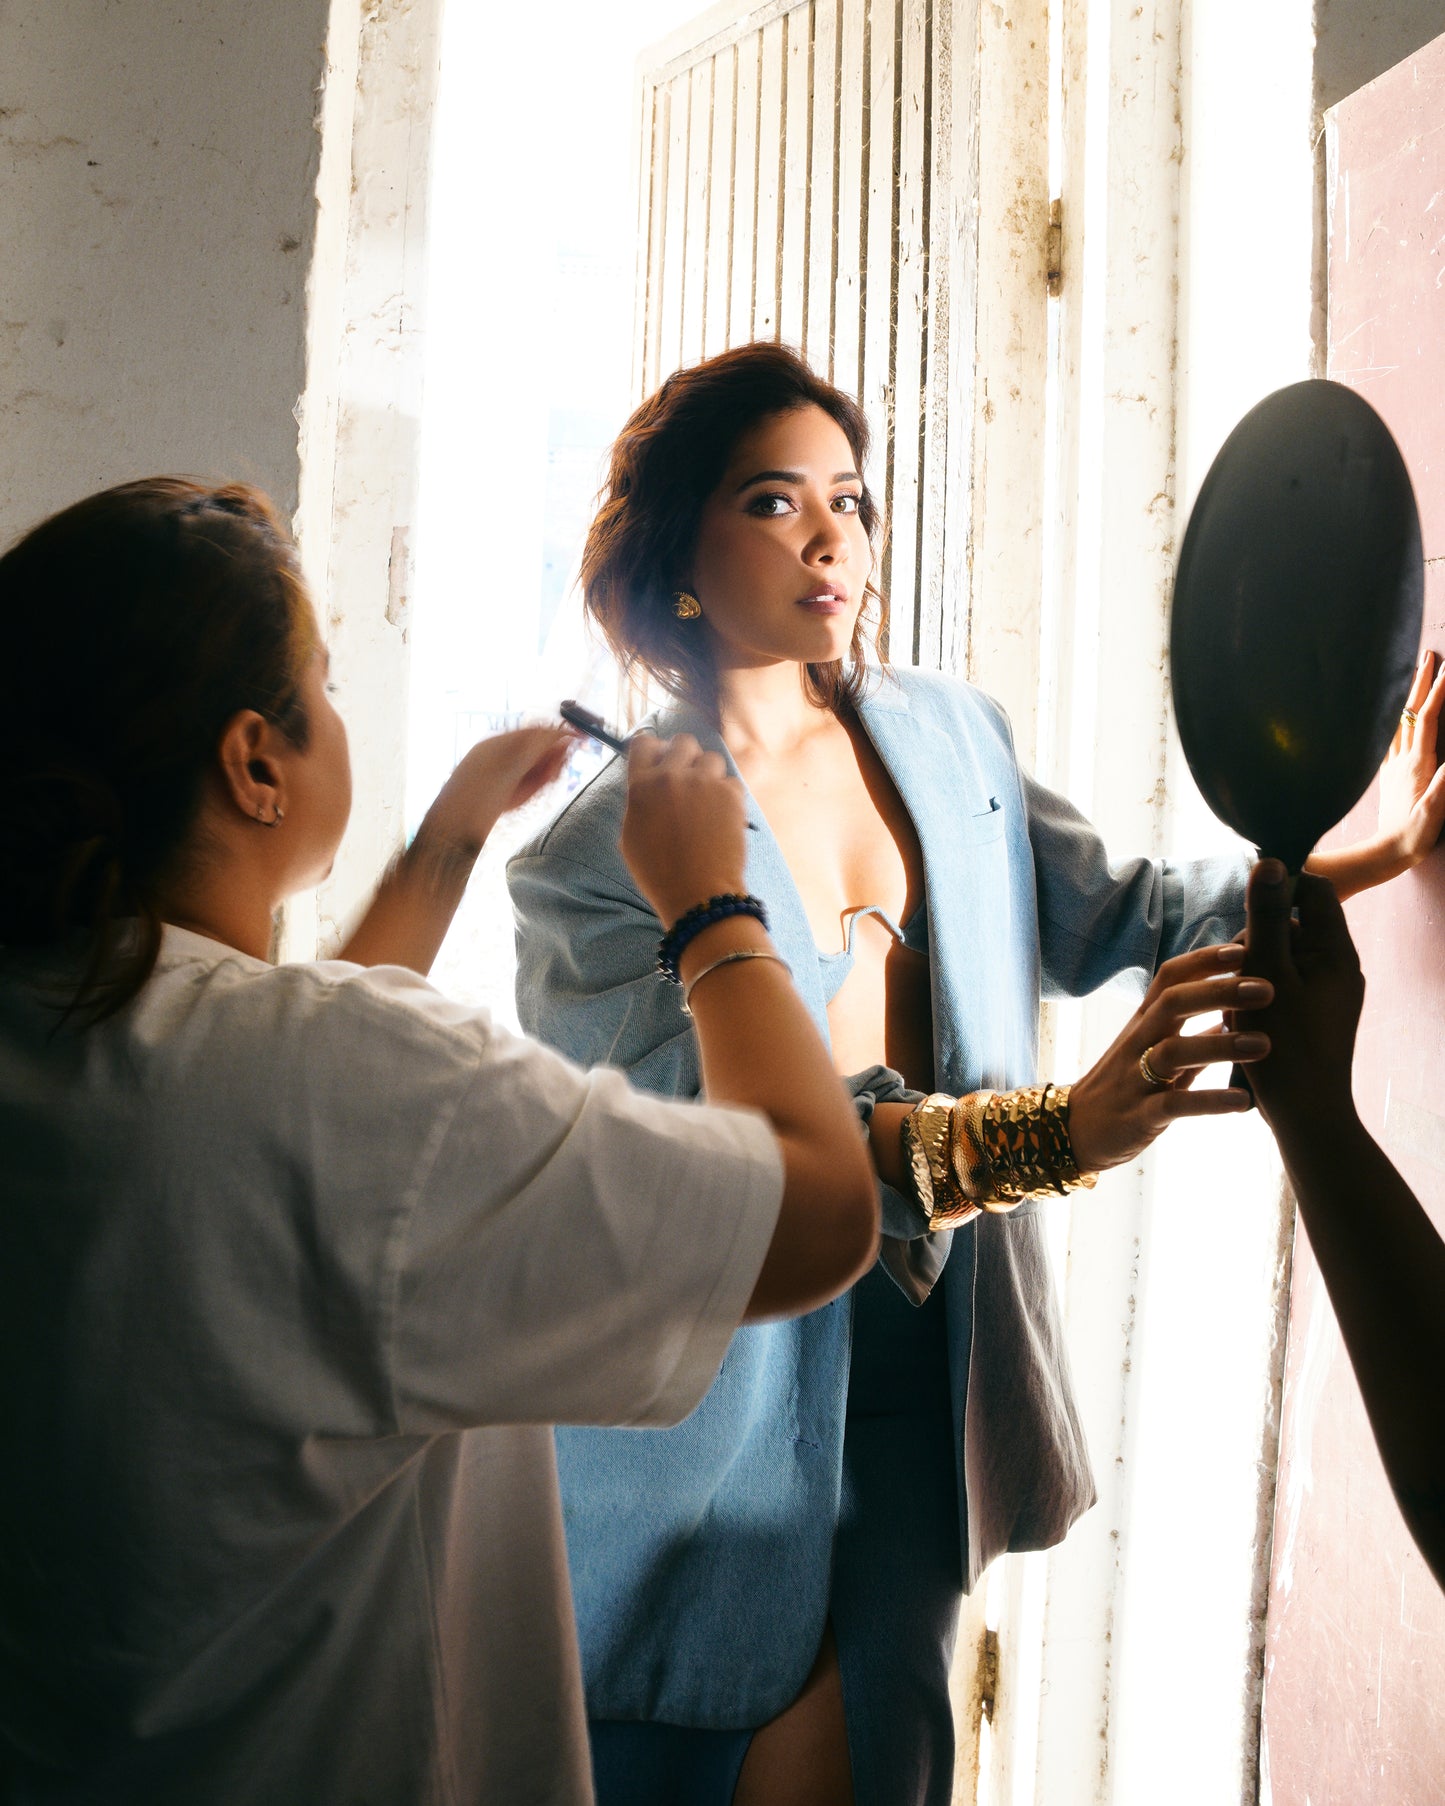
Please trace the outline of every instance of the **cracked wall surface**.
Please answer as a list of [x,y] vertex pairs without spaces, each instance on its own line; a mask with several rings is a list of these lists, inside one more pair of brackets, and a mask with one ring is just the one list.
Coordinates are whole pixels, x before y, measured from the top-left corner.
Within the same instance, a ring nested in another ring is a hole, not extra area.
[[9,0],[0,13],[0,239],[6,247],[0,290],[0,539],[97,487],[164,470],[256,480],[290,513],[299,492],[296,407],[305,381],[305,284],[315,236],[316,94],[322,75],[330,0],[253,0],[223,9],[202,0],[173,0],[168,6],[99,6],[76,0]]

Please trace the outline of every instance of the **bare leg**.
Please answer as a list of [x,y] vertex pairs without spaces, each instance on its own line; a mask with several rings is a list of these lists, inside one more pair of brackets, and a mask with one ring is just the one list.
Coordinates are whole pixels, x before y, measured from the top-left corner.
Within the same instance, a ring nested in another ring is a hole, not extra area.
[[797,1698],[780,1714],[754,1734],[733,1797],[733,1806],[852,1806],[853,1796],[840,1671],[831,1624],[827,1625],[816,1661]]

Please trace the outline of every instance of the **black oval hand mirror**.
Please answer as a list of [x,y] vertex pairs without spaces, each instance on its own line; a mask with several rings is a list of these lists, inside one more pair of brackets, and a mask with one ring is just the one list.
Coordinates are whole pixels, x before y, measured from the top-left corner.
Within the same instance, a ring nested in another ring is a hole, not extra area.
[[1174,587],[1170,649],[1174,705],[1188,766],[1213,812],[1260,850],[1297,872],[1321,835],[1349,812],[1367,788],[1391,740],[1409,689],[1421,631],[1423,598],[1422,543],[1413,491],[1401,454],[1381,418],[1357,393],[1339,384],[1315,379],[1278,390],[1252,409],[1224,442],[1198,495],[1183,541]]

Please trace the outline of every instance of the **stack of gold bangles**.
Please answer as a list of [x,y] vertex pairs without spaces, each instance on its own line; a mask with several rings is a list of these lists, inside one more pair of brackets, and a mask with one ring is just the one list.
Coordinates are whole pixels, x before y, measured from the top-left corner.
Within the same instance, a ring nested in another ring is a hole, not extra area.
[[930,1231],[955,1228],[983,1211],[1007,1212],[1029,1197],[1062,1193],[1095,1184],[1096,1175],[1079,1172],[1069,1136],[1069,1087],[1049,1085],[1003,1093],[978,1092],[956,1099],[946,1094],[931,1094],[903,1120],[902,1140],[917,1203]]

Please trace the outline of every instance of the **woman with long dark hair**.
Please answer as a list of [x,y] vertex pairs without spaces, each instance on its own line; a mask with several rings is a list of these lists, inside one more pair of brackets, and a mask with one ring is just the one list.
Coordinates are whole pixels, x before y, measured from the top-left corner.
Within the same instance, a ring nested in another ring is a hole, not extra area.
[[[658,731],[685,730],[725,756],[749,790],[749,887],[767,901],[775,938],[866,1117],[883,1192],[882,1260],[850,1297],[793,1324],[741,1332],[699,1411],[658,1439],[567,1429],[557,1439],[600,1801],[768,1802],[940,1806],[951,1797],[953,1739],[946,1680],[960,1599],[996,1554],[1054,1544],[1094,1496],[1048,1273],[1039,1200],[1137,1155],[1173,1119],[1247,1109],[1245,1090],[1188,1088],[1206,1062],[1257,1060],[1266,1044],[1252,1031],[1181,1034],[1188,1017],[1251,1000],[1228,940],[1243,924],[1244,861],[1111,864],[1087,821],[1019,769],[1003,712],[970,685],[877,662],[886,606],[874,582],[883,523],[864,479],[869,439],[861,410],[784,346],[754,343],[674,374],[636,411],[617,441],[581,568],[585,605],[624,665],[669,693]],[[692,1097],[702,1082],[687,1016],[650,967],[656,926],[615,852],[622,797],[618,765],[607,768],[509,868],[519,936],[518,1008],[527,1027],[577,1058],[609,1060],[658,1091]],[[1105,1056],[1071,1087],[1039,1086],[1036,1068],[1040,994],[1082,995],[1131,970],[1150,983],[1143,1005]],[[1418,859],[1438,833],[1445,799],[1418,762],[1390,773],[1401,802],[1379,841],[1334,860],[1337,880],[1370,883]]]
[[687,740],[638,742],[623,833],[629,867],[670,936],[672,966],[689,987],[711,1097],[749,1108],[702,1110],[634,1094],[617,1074],[590,1074],[445,999],[394,960],[425,969],[490,827],[561,766],[566,730],[527,728],[474,747],[447,783],[341,960],[277,967],[267,962],[277,905],[329,869],[351,803],[346,734],[328,695],[326,654],[290,537],[257,491],[160,478],[104,492],[51,517],[0,558],[0,1368],[0,1411],[9,1441],[0,1505],[0,1790],[7,1801],[157,1806],[586,1802],[592,1798],[549,1421],[675,1423],[703,1394],[739,1321],[818,1307],[866,1269],[876,1246],[876,1196],[847,1100],[755,912],[698,921],[697,905],[742,888],[743,805],[721,759]]

